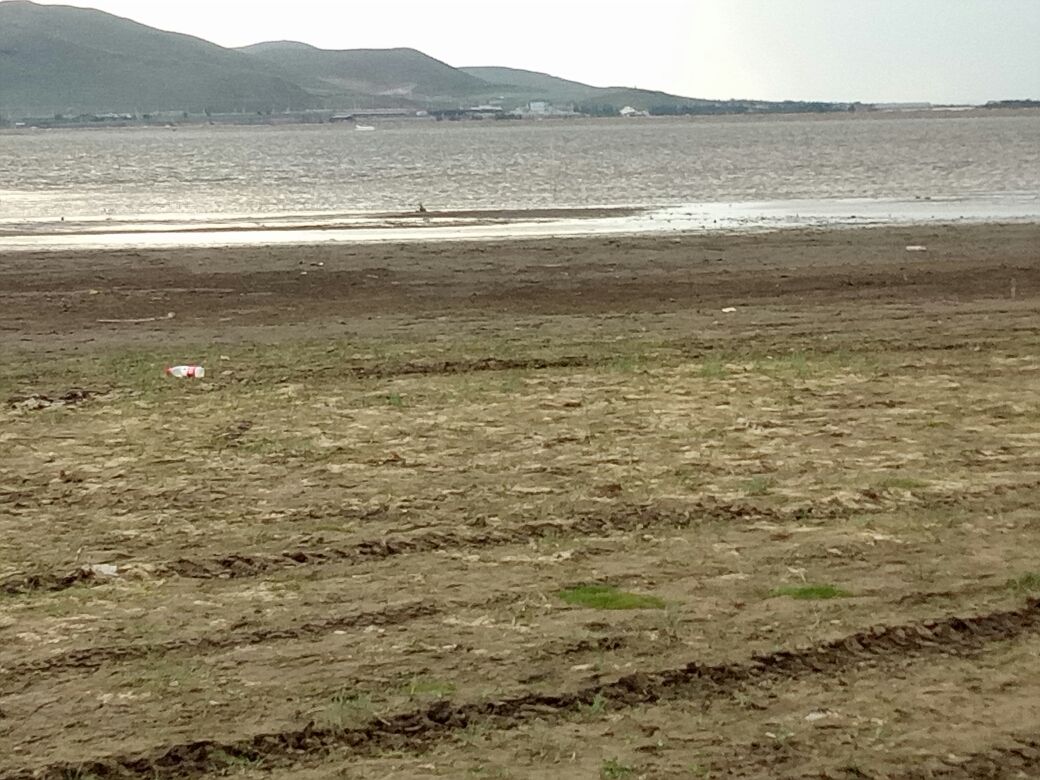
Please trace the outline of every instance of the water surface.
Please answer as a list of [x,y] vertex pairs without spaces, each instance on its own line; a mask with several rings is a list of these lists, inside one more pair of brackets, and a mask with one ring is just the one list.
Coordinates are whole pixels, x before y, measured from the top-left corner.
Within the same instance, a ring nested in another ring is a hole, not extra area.
[[[871,220],[1040,218],[1040,115],[831,116],[524,122],[462,122],[402,121],[377,125],[376,132],[358,133],[345,126],[221,127],[25,131],[0,134],[0,246],[75,244],[292,241],[292,236],[270,237],[271,229],[300,228],[297,240],[363,240],[373,230],[410,230],[413,238],[424,238],[438,225],[397,223],[375,215],[414,211],[420,202],[433,211],[638,206],[656,210],[652,218],[557,220],[556,231],[593,230],[702,229],[845,221],[850,217]],[[482,235],[509,232],[502,224],[447,222],[440,227]],[[216,226],[226,229],[175,240],[168,232]],[[524,230],[552,234],[544,221],[527,221]]]

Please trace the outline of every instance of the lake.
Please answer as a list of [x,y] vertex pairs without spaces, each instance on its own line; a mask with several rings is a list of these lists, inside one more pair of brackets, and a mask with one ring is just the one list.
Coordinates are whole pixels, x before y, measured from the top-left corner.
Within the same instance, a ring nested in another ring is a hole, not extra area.
[[[45,244],[58,236],[138,232],[137,242],[156,232],[221,225],[234,230],[416,227],[429,232],[438,225],[393,223],[377,213],[415,211],[420,202],[431,211],[639,206],[655,208],[658,226],[731,224],[726,215],[739,212],[745,222],[768,224],[815,213],[867,219],[1040,218],[1040,113],[968,114],[749,117],[505,122],[438,122],[417,120],[377,123],[375,132],[357,132],[348,125],[147,128],[21,131],[0,133],[0,233],[8,245]],[[638,227],[654,220],[612,217],[603,226]],[[472,218],[444,225],[462,227],[475,224]]]

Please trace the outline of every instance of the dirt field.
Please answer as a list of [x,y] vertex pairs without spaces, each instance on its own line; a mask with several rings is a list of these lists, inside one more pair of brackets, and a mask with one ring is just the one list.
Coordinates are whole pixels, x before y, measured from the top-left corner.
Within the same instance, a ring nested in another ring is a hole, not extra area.
[[[1040,775],[1040,298],[1040,225],[997,225],[473,244],[0,255],[0,778],[399,778],[1032,777]],[[171,381],[160,369],[185,360],[206,365],[205,381]]]

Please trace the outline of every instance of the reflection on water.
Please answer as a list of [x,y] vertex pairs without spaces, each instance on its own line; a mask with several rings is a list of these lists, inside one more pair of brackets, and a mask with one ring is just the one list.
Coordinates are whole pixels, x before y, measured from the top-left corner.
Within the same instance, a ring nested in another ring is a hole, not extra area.
[[[362,239],[364,212],[412,212],[420,201],[432,210],[511,209],[629,205],[673,208],[689,204],[759,203],[758,222],[784,219],[761,211],[761,204],[800,200],[818,203],[843,200],[900,202],[892,215],[941,211],[948,217],[1036,216],[1040,179],[1040,114],[1014,116],[730,118],[620,121],[440,123],[414,121],[379,125],[374,133],[356,133],[334,126],[39,131],[0,134],[0,235],[5,246],[15,237],[44,233],[184,228],[220,224],[251,229],[254,242],[265,226],[352,227],[351,238]],[[508,225],[448,225],[445,229],[504,230]],[[624,230],[647,223],[628,216]],[[597,221],[599,229],[615,229],[611,218]],[[570,230],[566,220],[553,229]],[[423,223],[412,231],[430,231]]]
[[142,225],[123,232],[108,232],[95,228],[87,231],[0,235],[0,249],[93,249],[127,247],[176,247],[313,244],[343,242],[358,243],[563,237],[567,236],[688,232],[709,230],[743,232],[798,227],[849,227],[876,224],[975,221],[1040,221],[1040,199],[979,198],[937,200],[798,200],[763,202],[689,204],[602,217],[572,217],[563,212],[558,218],[542,219],[455,218],[429,219],[415,216],[377,219],[358,218],[335,222],[283,224],[276,228],[260,224],[235,223],[187,229]]

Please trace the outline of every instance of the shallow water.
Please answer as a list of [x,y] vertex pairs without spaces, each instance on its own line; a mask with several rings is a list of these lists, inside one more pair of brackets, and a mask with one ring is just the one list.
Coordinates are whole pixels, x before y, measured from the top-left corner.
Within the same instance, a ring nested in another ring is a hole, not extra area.
[[898,223],[930,223],[1040,221],[1040,200],[1018,203],[1007,200],[979,198],[938,201],[858,200],[748,202],[688,204],[617,216],[540,219],[425,219],[420,217],[356,218],[313,225],[305,223],[272,227],[250,222],[223,223],[212,228],[172,229],[167,225],[139,225],[121,232],[110,232],[97,227],[85,232],[0,234],[0,249],[19,250],[46,249],[92,249],[142,247],[165,248],[178,247],[434,241],[452,241],[655,233],[659,234],[704,231],[746,232],[799,227],[835,228]]
[[[450,237],[459,231],[474,236],[755,226],[869,220],[1040,218],[1040,113],[1016,115],[847,116],[504,123],[411,121],[379,124],[375,132],[359,133],[343,126],[211,127],[20,132],[0,134],[0,246],[291,242],[301,240],[383,240],[404,230],[413,238]],[[365,213],[411,211],[421,202],[432,210],[555,208],[634,205],[659,209],[641,217],[506,224],[372,222]],[[237,230],[171,235],[167,231],[220,225]]]

